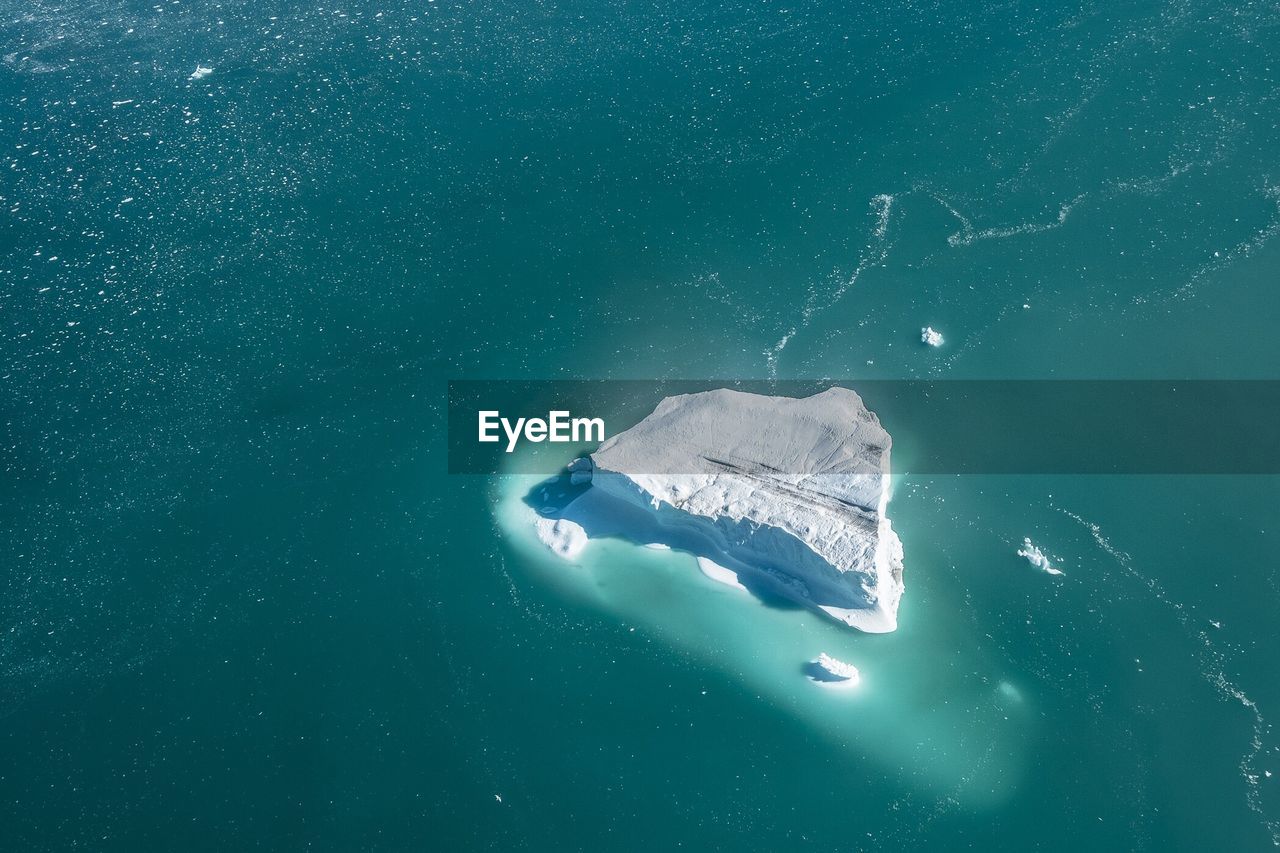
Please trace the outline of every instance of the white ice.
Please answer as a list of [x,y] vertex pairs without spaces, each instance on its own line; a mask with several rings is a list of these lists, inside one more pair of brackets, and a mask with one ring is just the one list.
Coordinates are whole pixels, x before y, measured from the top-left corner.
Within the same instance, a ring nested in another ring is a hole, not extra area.
[[1042,550],[1033,544],[1031,538],[1024,538],[1022,548],[1018,550],[1017,555],[1024,558],[1033,566],[1048,574],[1055,575],[1063,575],[1062,571],[1052,566],[1050,560]]
[[856,666],[839,660],[824,652],[819,654],[815,660],[811,661],[808,670],[808,677],[815,683],[825,687],[840,688],[848,688],[856,686],[860,683],[861,677],[860,673]]
[[644,421],[604,442],[586,464],[571,465],[573,483],[580,485],[589,466],[590,488],[559,514],[584,526],[586,536],[613,535],[641,544],[663,542],[705,559],[707,576],[763,594],[787,598],[860,630],[879,633],[894,630],[902,586],[902,548],[888,518],[890,436],[853,391],[836,387],[806,399],[773,397],[723,390],[666,398]]

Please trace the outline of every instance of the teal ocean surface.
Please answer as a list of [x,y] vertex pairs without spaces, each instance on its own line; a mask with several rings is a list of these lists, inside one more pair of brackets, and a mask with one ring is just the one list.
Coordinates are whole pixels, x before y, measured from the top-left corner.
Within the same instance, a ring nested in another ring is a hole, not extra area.
[[[1280,483],[1271,476],[900,476],[889,511],[904,543],[906,591],[895,634],[861,635],[707,581],[689,556],[602,542],[576,566],[546,555],[512,511],[528,484],[518,453],[504,477],[447,474],[445,383],[451,379],[860,379],[1275,378],[1280,356],[1280,10],[1262,3],[560,3],[358,2],[352,4],[0,0],[0,467],[0,848],[7,850],[1272,850],[1280,841]],[[793,668],[797,657],[828,650],[864,673],[858,691],[818,691]],[[1037,572],[1015,553],[1028,535],[1055,558],[1061,577]],[[921,344],[923,326],[943,332],[942,347]]]

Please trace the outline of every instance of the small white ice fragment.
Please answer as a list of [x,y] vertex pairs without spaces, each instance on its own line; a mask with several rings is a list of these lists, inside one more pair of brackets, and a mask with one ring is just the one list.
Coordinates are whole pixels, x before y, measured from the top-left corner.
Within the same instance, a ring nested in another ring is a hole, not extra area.
[[933,347],[940,347],[944,342],[943,334],[929,326],[922,327],[921,336],[921,342]]
[[814,660],[809,663],[806,672],[810,680],[825,687],[833,687],[846,688],[856,686],[860,681],[860,673],[854,665],[843,662],[823,652]]
[[197,64],[195,71],[189,76],[189,80],[199,80],[211,74],[215,69],[211,66],[204,66]]
[[1055,575],[1063,575],[1062,571],[1052,566],[1049,559],[1042,550],[1033,544],[1030,538],[1024,538],[1023,547],[1017,551],[1017,555],[1024,558],[1035,567],[1048,574]]

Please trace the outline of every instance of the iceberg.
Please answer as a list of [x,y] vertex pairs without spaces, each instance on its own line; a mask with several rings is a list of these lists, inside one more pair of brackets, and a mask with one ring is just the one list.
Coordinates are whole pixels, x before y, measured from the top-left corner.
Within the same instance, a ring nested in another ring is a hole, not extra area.
[[931,327],[927,326],[922,328],[921,333],[921,342],[933,347],[940,347],[944,342],[943,334]]
[[[585,539],[614,535],[639,544],[660,543],[694,554],[707,577],[747,589],[761,598],[788,600],[865,632],[895,631],[903,584],[902,546],[888,519],[890,436],[854,391],[833,388],[803,399],[750,394],[725,389],[666,398],[639,424],[606,440],[595,452],[569,465],[568,486],[558,494],[569,499],[548,517],[546,494],[529,501],[543,506],[538,535],[558,552],[577,552]],[[583,531],[570,547],[553,526],[566,519]]]

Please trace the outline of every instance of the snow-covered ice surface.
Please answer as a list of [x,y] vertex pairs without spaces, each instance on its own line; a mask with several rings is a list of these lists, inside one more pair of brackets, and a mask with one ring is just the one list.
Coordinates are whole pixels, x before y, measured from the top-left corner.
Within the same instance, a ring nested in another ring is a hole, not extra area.
[[590,501],[575,500],[562,515],[576,520],[593,536],[593,526],[639,543],[662,541],[707,560],[718,570],[707,574],[766,596],[790,599],[866,632],[892,632],[903,588],[901,545],[885,513],[889,495],[889,435],[852,390],[833,388],[808,398],[773,397],[722,390],[666,398],[641,423],[607,440],[591,457]]

